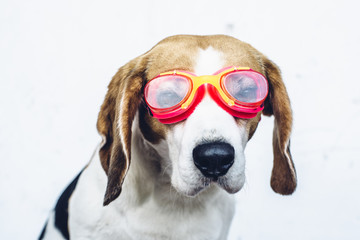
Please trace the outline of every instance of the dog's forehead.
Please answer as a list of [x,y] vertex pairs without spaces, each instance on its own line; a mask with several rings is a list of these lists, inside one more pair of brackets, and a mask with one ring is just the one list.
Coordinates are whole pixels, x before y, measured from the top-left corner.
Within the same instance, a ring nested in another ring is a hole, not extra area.
[[260,53],[250,45],[232,37],[220,35],[210,36],[197,36],[181,35],[168,38],[159,43],[147,53],[148,57],[146,71],[148,79],[151,79],[161,73],[177,69],[192,72],[198,75],[207,75],[212,74],[224,67],[232,66],[249,67],[255,70],[263,73],[263,66],[262,68]]
[[225,62],[225,60],[222,52],[219,51],[210,46],[210,47],[204,50],[201,49],[198,53],[196,61],[193,72],[194,73],[199,76],[204,75],[208,75],[216,72],[224,66]]

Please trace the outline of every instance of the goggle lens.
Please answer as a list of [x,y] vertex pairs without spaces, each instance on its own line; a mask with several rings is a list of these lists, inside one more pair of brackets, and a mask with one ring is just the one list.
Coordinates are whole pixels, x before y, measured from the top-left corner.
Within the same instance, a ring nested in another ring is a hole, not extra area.
[[231,98],[232,98],[241,103],[245,105],[249,105],[250,106],[255,105],[260,102],[266,97],[267,93],[267,88],[268,88],[266,79],[260,74],[256,72],[250,71],[239,71],[237,72],[233,72],[229,74],[224,77],[222,82],[225,92],[229,94]]
[[187,96],[191,88],[191,83],[186,77],[173,75],[168,75],[166,76],[161,76],[156,78],[148,83],[145,88],[144,93],[147,104],[152,108],[162,111],[167,111],[170,109],[176,108]]

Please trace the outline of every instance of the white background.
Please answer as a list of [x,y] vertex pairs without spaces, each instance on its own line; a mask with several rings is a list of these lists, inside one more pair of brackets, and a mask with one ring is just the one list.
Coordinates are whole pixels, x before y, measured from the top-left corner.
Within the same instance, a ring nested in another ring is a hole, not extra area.
[[245,188],[237,195],[237,209],[229,237],[230,240],[283,239],[360,239],[360,81],[359,77],[360,35],[360,1],[339,0],[329,1],[321,0],[283,1],[269,0],[199,1],[195,0],[169,1],[97,1],[1,0],[0,5],[0,208],[0,239],[34,239],[38,236],[50,210],[63,189],[87,162],[100,139],[95,128],[98,111],[106,93],[107,84],[120,66],[149,49],[166,36],[177,34],[228,34],[250,43],[280,66],[292,103],[294,114],[294,124],[291,149],[297,169],[299,185],[294,195],[285,197],[273,193],[269,185],[272,162],[272,150],[271,143],[273,119],[264,117],[254,137],[249,143],[247,149],[247,182]]

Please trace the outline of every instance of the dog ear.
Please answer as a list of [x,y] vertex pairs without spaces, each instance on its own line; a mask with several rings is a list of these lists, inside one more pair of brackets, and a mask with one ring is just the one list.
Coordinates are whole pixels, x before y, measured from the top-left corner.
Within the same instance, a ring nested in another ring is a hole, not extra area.
[[280,194],[287,195],[291,194],[295,191],[297,184],[296,172],[290,151],[290,137],[292,126],[292,112],[288,95],[284,84],[282,80],[281,73],[278,67],[271,61],[264,57],[263,56],[266,76],[269,82],[269,93],[265,103],[265,107],[262,114],[269,116],[274,115],[275,119],[274,123],[273,138],[273,154],[274,156],[271,180],[271,186],[274,191]]
[[108,180],[103,205],[107,205],[118,197],[121,192],[123,182],[130,165],[131,153],[131,140],[132,130],[131,132],[132,123],[141,101],[142,91],[142,75],[141,71],[135,71],[136,67],[135,60],[120,68],[108,86],[108,91],[102,106],[98,117],[97,126],[98,131],[103,138],[99,153],[101,164],[107,175]]

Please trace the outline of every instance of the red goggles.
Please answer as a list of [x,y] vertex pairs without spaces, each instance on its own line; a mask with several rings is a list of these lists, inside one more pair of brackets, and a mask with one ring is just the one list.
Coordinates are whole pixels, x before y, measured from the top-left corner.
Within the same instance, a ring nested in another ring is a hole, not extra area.
[[212,75],[197,76],[189,72],[179,71],[166,72],[159,75],[151,80],[145,85],[144,94],[144,98],[151,114],[161,122],[167,124],[178,122],[187,118],[193,111],[196,106],[202,99],[206,91],[220,106],[229,113],[235,117],[248,119],[256,116],[258,112],[262,111],[264,107],[263,104],[268,93],[268,83],[265,77],[260,73],[249,68],[229,67],[221,70]]

